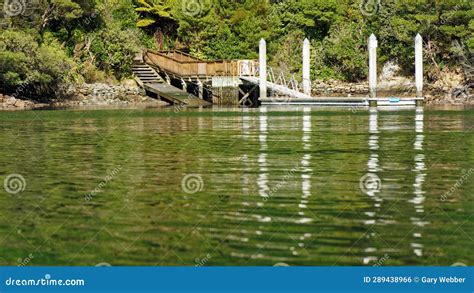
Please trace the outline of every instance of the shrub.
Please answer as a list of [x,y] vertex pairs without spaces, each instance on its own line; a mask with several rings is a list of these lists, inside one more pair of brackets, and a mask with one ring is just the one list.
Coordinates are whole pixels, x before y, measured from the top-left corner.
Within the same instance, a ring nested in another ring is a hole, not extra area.
[[74,62],[69,58],[56,41],[52,40],[39,45],[31,32],[27,32],[12,30],[5,30],[0,33],[0,92],[11,94],[17,96],[23,96],[38,100],[45,100],[42,96],[47,98],[54,96],[61,84],[71,80],[70,71],[74,66]]

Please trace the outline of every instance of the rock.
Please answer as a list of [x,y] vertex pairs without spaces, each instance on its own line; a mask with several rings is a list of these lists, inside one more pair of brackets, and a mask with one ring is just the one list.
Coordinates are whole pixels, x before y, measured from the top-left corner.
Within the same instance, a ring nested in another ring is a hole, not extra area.
[[14,105],[16,101],[17,100],[13,97],[9,97],[5,100],[5,104],[8,105]]
[[15,107],[20,108],[25,108],[26,106],[26,102],[22,100],[17,99],[14,104]]
[[[119,85],[110,85],[101,83],[93,84],[85,84],[78,86],[75,88],[70,88],[70,91],[75,98],[76,101],[79,101],[86,105],[114,105],[127,104],[140,103],[143,101],[148,101],[146,94],[137,84],[134,80],[128,79],[130,80],[125,80]],[[70,104],[70,101],[65,103]]]
[[400,67],[394,61],[390,61],[385,63],[382,70],[381,77],[380,77],[382,81],[385,80],[389,80],[395,78],[399,71],[400,71]]

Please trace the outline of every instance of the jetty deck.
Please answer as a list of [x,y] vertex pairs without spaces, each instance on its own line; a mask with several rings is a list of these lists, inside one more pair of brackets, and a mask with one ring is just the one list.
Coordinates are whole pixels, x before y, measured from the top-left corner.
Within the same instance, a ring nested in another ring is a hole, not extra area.
[[423,101],[423,98],[410,97],[402,98],[379,98],[373,99],[366,97],[312,97],[304,98],[282,97],[268,97],[259,99],[263,105],[304,105],[327,106],[342,106],[357,107],[380,106],[408,107],[420,105]]
[[190,55],[177,50],[163,51],[156,51],[148,50],[143,53],[143,58],[146,63],[156,68],[161,72],[178,79],[193,80],[209,79],[213,77],[220,76],[236,77],[245,74],[255,74],[256,65],[256,61],[252,60],[220,60],[206,61],[193,57]]
[[[376,55],[373,50],[376,46],[375,36],[371,36],[369,45],[370,57],[370,76],[369,81],[370,93],[365,97],[315,97],[311,95],[310,64],[310,42],[305,40],[303,54],[303,80],[300,84],[293,74],[289,76],[282,72],[275,76],[273,68],[267,66],[266,42],[261,39],[259,53],[259,60],[225,60],[205,61],[176,50],[164,51],[145,51],[143,55],[143,62],[148,66],[159,73],[161,77],[165,79],[168,85],[151,83],[145,85],[146,90],[160,95],[162,99],[174,104],[186,104],[189,99],[189,94],[185,92],[193,89],[203,102],[205,91],[209,101],[209,92],[214,104],[223,99],[224,95],[228,95],[240,105],[277,104],[299,105],[304,104],[320,105],[361,106],[405,106],[422,105],[424,100],[422,93],[422,65],[418,56],[416,70],[417,97],[411,98],[390,98],[377,97],[377,78],[375,68]],[[176,84],[182,84],[182,90],[173,87],[171,80]],[[260,92],[259,96],[254,92],[257,87]],[[416,51],[419,55],[421,50],[418,46]],[[275,94],[283,97],[268,97]],[[421,38],[417,35],[417,44]],[[246,88],[246,92],[242,91],[242,86]],[[218,95],[218,99],[213,98]]]
[[156,95],[162,100],[167,102],[172,105],[177,105],[200,106],[206,106],[210,105],[210,103],[199,98],[180,89],[165,83],[144,83],[144,89],[148,92],[150,92]]

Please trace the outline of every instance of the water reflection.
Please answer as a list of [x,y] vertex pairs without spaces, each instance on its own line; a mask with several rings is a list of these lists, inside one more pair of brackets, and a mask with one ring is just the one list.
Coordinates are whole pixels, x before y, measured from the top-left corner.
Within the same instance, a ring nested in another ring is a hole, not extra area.
[[259,137],[260,149],[258,157],[259,173],[257,182],[259,189],[259,193],[260,197],[265,198],[269,197],[268,174],[267,155],[268,146],[267,142],[268,128],[268,124],[267,107],[261,107],[260,110],[259,122],[260,120]]
[[[129,119],[123,119],[124,112],[72,112],[50,111],[0,114],[1,176],[17,172],[27,179],[27,189],[16,197],[0,193],[0,246],[4,252],[1,256],[12,266],[16,261],[38,247],[41,253],[35,254],[35,265],[94,265],[100,260],[116,265],[195,265],[195,259],[211,254],[208,265],[271,265],[282,262],[292,265],[355,265],[376,263],[387,253],[391,260],[383,265],[449,265],[456,262],[474,263],[469,232],[473,218],[466,222],[473,211],[471,179],[450,194],[451,200],[441,203],[436,199],[454,186],[460,175],[460,170],[473,167],[472,151],[474,116],[472,111],[443,113],[426,110],[391,112],[373,110],[365,115],[347,115],[348,111],[304,108],[278,111],[258,109],[213,112],[207,109],[183,111],[175,114],[156,110],[127,112]],[[359,177],[367,173],[383,178],[381,191],[359,192]],[[182,177],[189,173],[202,175],[204,189],[194,194],[183,192]],[[101,185],[108,170],[119,165],[123,167],[117,176]],[[104,186],[86,206],[81,199],[99,186]],[[128,194],[130,201],[124,202],[123,197]],[[31,124],[36,114],[40,119]],[[442,206],[445,212],[435,212]]]
[[424,112],[423,108],[417,108],[415,118],[415,129],[416,135],[414,144],[415,156],[414,162],[415,166],[414,170],[415,174],[415,183],[413,184],[414,190],[414,197],[410,201],[413,205],[417,216],[411,217],[410,219],[414,227],[413,237],[415,237],[410,244],[415,255],[419,257],[423,256],[423,245],[420,243],[422,236],[421,230],[427,223],[423,221],[425,209],[424,210],[425,194],[422,188],[426,175],[425,156],[423,152],[423,146],[425,137],[424,134]]
[[[250,189],[249,190],[251,168],[248,154],[244,153],[241,157],[244,168],[243,169],[243,173],[241,178],[242,188],[243,195],[249,195]],[[244,107],[243,111],[242,120],[242,139],[243,143],[248,143],[248,142],[250,135],[250,117],[248,114],[248,109]]]
[[[302,127],[303,135],[302,139],[304,152],[303,157],[301,161],[301,180],[302,194],[301,199],[298,206],[299,210],[298,215],[302,217],[299,221],[299,223],[308,223],[313,221],[313,219],[305,216],[305,211],[308,207],[311,195],[311,182],[313,169],[309,166],[312,158],[311,153],[312,149],[311,138],[312,132],[311,107],[303,107],[303,122]],[[302,248],[305,247],[305,240],[312,237],[312,233],[305,233],[299,237],[298,247]]]
[[[367,165],[368,175],[372,178],[380,178],[377,174],[379,171],[379,156],[378,152],[379,148],[379,117],[377,108],[370,108],[369,113],[369,139],[368,144],[370,152],[369,159]],[[373,226],[377,223],[383,199],[379,195],[380,189],[376,188],[368,188],[365,192],[373,202],[373,205],[371,209],[364,214],[369,218],[363,222],[366,225]],[[373,247],[367,247],[364,251],[370,255],[363,257],[363,263],[366,264],[377,261],[378,257],[369,253],[377,253],[377,248]],[[376,238],[376,232],[372,231],[367,234],[367,239]]]
[[311,140],[311,107],[306,107],[302,110],[304,111],[303,120],[303,135],[302,139],[303,145],[303,150],[309,152],[304,154],[301,163],[302,194],[302,197],[299,205],[300,209],[299,215],[304,215],[303,209],[307,208],[308,201],[311,194],[311,174],[313,170],[310,168],[311,154],[311,147],[312,149]]

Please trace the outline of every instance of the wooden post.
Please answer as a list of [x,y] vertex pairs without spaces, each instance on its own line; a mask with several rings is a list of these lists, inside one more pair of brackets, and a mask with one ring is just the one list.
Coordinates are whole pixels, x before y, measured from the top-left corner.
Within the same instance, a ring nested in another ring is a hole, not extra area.
[[377,86],[377,51],[378,43],[376,38],[374,34],[372,34],[369,39],[369,82],[370,94],[370,98],[374,99],[376,98]]
[[182,90],[186,92],[187,90],[187,85],[184,79],[181,79]]
[[310,69],[310,42],[307,38],[304,40],[303,49],[303,85],[304,93],[308,95],[311,95],[311,90]]
[[415,66],[416,86],[417,98],[422,98],[423,96],[423,40],[420,34],[417,34],[416,38],[415,39]]
[[203,84],[200,79],[199,81],[198,79],[197,83],[198,87],[198,97],[201,99],[203,99],[204,95],[204,89]]
[[262,38],[259,45],[259,64],[260,68],[259,72],[260,76],[260,98],[266,98],[267,96],[267,59],[266,54],[267,56],[266,41]]

